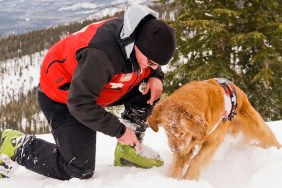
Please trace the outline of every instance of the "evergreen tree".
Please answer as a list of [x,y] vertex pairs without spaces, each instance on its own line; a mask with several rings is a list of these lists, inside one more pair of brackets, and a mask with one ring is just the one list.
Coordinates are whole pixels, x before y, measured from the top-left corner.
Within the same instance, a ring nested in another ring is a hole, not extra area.
[[201,80],[216,77],[224,77],[232,81],[245,91],[253,105],[266,120],[273,120],[282,119],[282,6],[279,0],[270,0],[266,1],[260,0],[178,0],[175,4],[181,5],[182,9],[173,23],[177,31],[177,39],[178,47],[177,52],[171,64],[171,71],[168,72],[165,82],[165,91],[170,93],[183,84],[192,80]]

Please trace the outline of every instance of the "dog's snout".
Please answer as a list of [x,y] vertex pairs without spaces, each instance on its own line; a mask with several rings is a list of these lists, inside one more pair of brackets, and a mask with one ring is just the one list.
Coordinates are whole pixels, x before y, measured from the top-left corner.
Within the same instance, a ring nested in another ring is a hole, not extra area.
[[180,152],[184,149],[183,148],[182,146],[178,147],[171,147],[171,151],[174,152]]
[[178,148],[171,148],[171,151],[174,152],[179,152],[181,150]]

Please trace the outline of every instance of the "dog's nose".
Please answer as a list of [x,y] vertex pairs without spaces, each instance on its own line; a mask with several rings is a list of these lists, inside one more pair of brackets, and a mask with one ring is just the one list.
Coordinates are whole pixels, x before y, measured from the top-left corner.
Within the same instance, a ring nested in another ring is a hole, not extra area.
[[174,152],[180,152],[180,149],[178,148],[171,148],[171,151]]

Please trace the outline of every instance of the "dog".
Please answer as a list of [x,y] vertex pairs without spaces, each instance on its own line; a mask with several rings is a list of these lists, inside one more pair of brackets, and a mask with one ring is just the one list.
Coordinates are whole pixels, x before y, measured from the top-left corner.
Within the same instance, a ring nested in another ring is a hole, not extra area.
[[169,146],[174,156],[168,175],[173,178],[178,179],[183,179],[196,180],[199,178],[202,168],[208,165],[216,151],[218,147],[222,142],[225,136],[229,133],[236,136],[242,135],[244,143],[254,144],[263,148],[268,148],[273,146],[277,148],[281,147],[275,136],[257,111],[253,108],[244,92],[240,88],[223,78],[212,79],[201,81],[193,81],[186,84],[179,88],[171,95],[157,103],[147,120],[150,127],[157,133],[159,125],[163,127],[168,138]]

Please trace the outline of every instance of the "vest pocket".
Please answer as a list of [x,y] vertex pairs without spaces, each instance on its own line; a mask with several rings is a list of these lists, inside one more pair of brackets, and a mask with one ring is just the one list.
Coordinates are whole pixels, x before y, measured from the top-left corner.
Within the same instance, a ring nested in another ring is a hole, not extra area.
[[49,69],[53,64],[57,63],[61,63],[61,64],[65,62],[66,61],[66,57],[61,60],[54,60],[49,63],[47,67],[46,72],[48,75]]
[[70,82],[68,82],[58,87],[59,89],[64,91],[69,90],[70,84]]
[[45,74],[54,85],[57,88],[62,91],[66,91],[69,90],[71,79],[72,76],[70,75],[69,70],[66,63],[67,63],[67,58],[65,57],[62,59],[57,59],[49,60],[50,63],[48,64],[46,69],[45,70]]

